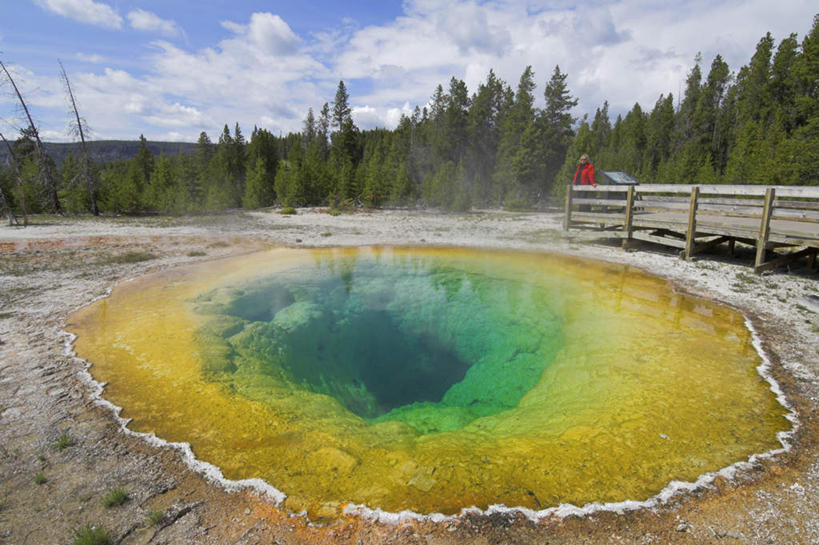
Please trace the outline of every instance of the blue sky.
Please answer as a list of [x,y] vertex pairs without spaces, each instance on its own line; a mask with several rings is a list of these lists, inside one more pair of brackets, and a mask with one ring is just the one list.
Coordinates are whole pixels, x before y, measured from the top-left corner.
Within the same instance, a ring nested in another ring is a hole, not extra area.
[[[394,127],[401,115],[427,103],[439,82],[446,87],[451,76],[462,78],[473,92],[491,69],[514,88],[526,65],[534,66],[538,99],[556,64],[568,75],[569,89],[580,101],[575,114],[591,113],[607,99],[613,116],[631,109],[635,101],[650,110],[661,93],[678,93],[698,51],[702,53],[705,74],[715,54],[720,53],[735,71],[748,62],[760,37],[770,31],[777,42],[796,31],[800,39],[809,31],[817,9],[812,1],[735,0],[651,1],[601,0],[581,3],[564,0],[428,0],[341,2],[337,1],[185,0],[0,0],[0,58],[9,68],[27,100],[44,137],[52,141],[69,141],[67,104],[59,77],[58,58],[66,66],[81,112],[96,139],[134,139],[143,133],[148,139],[194,141],[203,129],[215,140],[223,125],[238,122],[247,135],[255,124],[277,133],[299,130],[309,106],[318,111],[324,102],[332,101],[338,81],[343,78],[350,92],[354,118],[361,128]],[[24,123],[7,83],[0,78],[0,132],[13,136]]]

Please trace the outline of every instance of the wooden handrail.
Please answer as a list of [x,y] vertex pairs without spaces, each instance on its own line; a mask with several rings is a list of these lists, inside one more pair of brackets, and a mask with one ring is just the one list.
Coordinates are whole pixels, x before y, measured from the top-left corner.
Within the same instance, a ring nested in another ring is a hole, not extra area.
[[575,225],[599,228],[622,238],[624,248],[633,238],[663,243],[680,248],[682,257],[690,259],[692,255],[727,242],[731,250],[736,241],[756,245],[755,271],[760,272],[785,262],[782,256],[766,262],[771,249],[787,246],[807,246],[806,250],[791,253],[795,258],[804,255],[815,256],[819,251],[819,186],[704,185],[700,184],[650,184],[631,186],[568,186],[565,205],[564,231]]
[[[633,186],[637,194],[666,193],[689,195],[694,187],[698,187],[701,195],[753,196],[764,197],[767,188],[773,187],[778,198],[787,197],[798,198],[819,199],[819,186],[774,186],[752,185],[719,185],[697,184],[646,184]],[[595,191],[618,192],[626,193],[628,186],[616,186],[612,185],[600,186],[584,186],[570,186],[572,191],[579,192]]]

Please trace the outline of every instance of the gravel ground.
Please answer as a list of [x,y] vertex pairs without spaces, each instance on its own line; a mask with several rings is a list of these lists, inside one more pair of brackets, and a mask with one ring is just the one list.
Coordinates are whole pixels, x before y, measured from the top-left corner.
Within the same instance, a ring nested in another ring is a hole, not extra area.
[[[751,274],[751,250],[731,260],[715,253],[687,263],[668,250],[647,245],[629,253],[594,232],[563,234],[558,213],[518,213],[487,211],[459,214],[393,210],[332,216],[318,209],[302,209],[293,217],[267,211],[189,218],[81,218],[34,217],[29,228],[0,227],[0,544],[71,544],[78,530],[90,525],[107,531],[111,543],[134,544],[412,543],[425,544],[476,543],[819,543],[819,274],[804,268],[761,276]],[[73,310],[105,294],[117,283],[151,271],[283,245],[303,247],[372,244],[444,245],[560,252],[632,265],[669,280],[676,289],[721,302],[744,312],[760,335],[774,375],[800,419],[790,452],[746,465],[731,478],[717,477],[709,486],[675,497],[653,508],[622,513],[602,512],[531,521],[519,514],[467,514],[453,521],[404,520],[388,523],[350,516],[328,526],[317,526],[280,510],[251,489],[230,491],[188,468],[179,452],[124,433],[110,409],[94,401],[96,387],[89,382],[85,364],[66,355],[64,327]],[[120,506],[105,507],[103,499],[118,488],[128,493]]]

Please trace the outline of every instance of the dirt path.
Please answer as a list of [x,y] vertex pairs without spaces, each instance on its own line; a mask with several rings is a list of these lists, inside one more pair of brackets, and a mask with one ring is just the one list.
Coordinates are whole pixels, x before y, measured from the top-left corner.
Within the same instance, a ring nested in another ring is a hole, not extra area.
[[[91,524],[106,529],[113,543],[200,543],[204,544],[365,543],[819,543],[819,285],[817,272],[753,277],[746,261],[703,260],[687,263],[661,250],[627,253],[591,235],[561,236],[558,214],[486,212],[458,215],[395,211],[334,216],[315,210],[301,210],[295,217],[262,212],[190,219],[79,219],[39,218],[27,229],[0,227],[0,544],[71,544],[76,530]],[[406,520],[392,525],[350,517],[328,527],[315,527],[272,506],[265,498],[249,491],[229,492],[186,467],[178,452],[123,433],[109,409],[97,404],[83,364],[65,355],[63,327],[73,310],[106,293],[116,283],[152,270],[257,250],[272,245],[313,246],[377,244],[431,244],[557,251],[631,264],[669,279],[677,288],[729,304],[746,313],[760,332],[778,380],[798,412],[801,424],[792,452],[742,471],[730,481],[719,477],[711,488],[674,499],[663,507],[620,514],[608,513],[531,522],[518,515],[467,516],[450,523]],[[102,500],[118,487],[127,491],[128,498],[121,506],[105,507]]]

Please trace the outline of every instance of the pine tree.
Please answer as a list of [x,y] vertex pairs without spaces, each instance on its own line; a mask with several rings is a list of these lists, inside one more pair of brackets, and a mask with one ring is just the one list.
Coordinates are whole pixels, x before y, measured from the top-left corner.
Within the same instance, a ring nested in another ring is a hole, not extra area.
[[819,140],[819,15],[815,15],[813,22],[813,27],[803,41],[800,54],[794,62],[794,73],[797,89],[795,101],[795,119],[792,139],[790,143],[790,156],[794,158],[790,167],[793,173],[790,178],[801,184],[819,185],[819,148],[816,144]]
[[88,192],[82,181],[80,161],[76,159],[72,151],[69,151],[64,159],[60,169],[61,189],[59,192],[59,197],[65,208],[65,211],[71,213],[80,213],[90,211],[90,202]]
[[176,181],[171,159],[165,155],[161,154],[159,158],[155,161],[153,170],[150,177],[150,182],[145,195],[144,205],[146,208],[166,212],[171,212],[174,208],[174,200],[176,196]]
[[342,79],[338,85],[333,104],[332,119],[332,125],[336,130],[341,131],[344,127],[345,123],[351,116],[351,109],[349,105],[349,95]]
[[349,96],[343,81],[340,81],[336,93],[332,113],[332,126],[336,129],[331,135],[330,161],[332,165],[332,172],[335,178],[333,185],[342,198],[348,198],[357,195],[358,186],[354,174],[361,157],[361,151],[359,143],[359,132],[352,118],[349,103]]
[[[646,128],[647,118],[639,104],[635,103],[622,122],[615,124],[620,134],[616,147],[617,153],[617,161],[610,167],[624,171],[641,179],[643,174],[642,170],[647,142]],[[607,168],[605,164],[600,164],[600,170]]]
[[758,122],[748,119],[737,134],[736,141],[733,148],[730,152],[724,178],[726,184],[752,184],[759,174],[761,165],[760,154],[758,149],[761,139],[761,130]]
[[776,109],[782,116],[782,120],[785,131],[789,135],[797,125],[796,99],[798,86],[796,63],[798,55],[798,45],[796,34],[792,34],[787,38],[781,41],[774,56],[771,68],[771,76],[769,82],[769,94]]
[[145,137],[141,134],[139,138],[139,144],[137,152],[132,161],[134,165],[135,173],[132,181],[135,185],[138,199],[136,207],[128,210],[132,212],[138,210],[142,205],[143,194],[147,187],[152,172],[154,167],[154,158],[153,154],[149,149]]
[[712,63],[706,82],[702,86],[699,92],[696,106],[693,113],[688,141],[683,145],[691,147],[687,155],[691,159],[682,167],[684,179],[700,178],[699,165],[704,157],[708,157],[713,162],[715,157],[717,162],[709,165],[712,170],[719,169],[727,152],[728,138],[728,127],[720,125],[720,113],[726,89],[729,83],[730,71],[728,66],[718,54]]
[[672,144],[672,148],[674,152],[680,151],[692,137],[694,126],[694,118],[701,91],[701,86],[702,74],[700,66],[702,58],[699,52],[695,58],[695,63],[688,75],[686,81],[686,86],[680,106],[675,117],[675,123]]
[[759,123],[763,130],[767,125],[772,105],[770,93],[771,89],[769,83],[771,68],[771,58],[774,40],[769,32],[758,43],[750,63],[739,71],[736,84],[738,88],[737,101],[737,120],[740,126],[750,120]]
[[443,124],[440,139],[437,143],[439,147],[441,158],[456,163],[461,160],[466,150],[468,138],[468,113],[470,104],[468,92],[465,82],[453,77],[450,82],[445,109],[443,113]]
[[648,118],[646,126],[646,148],[642,172],[649,177],[643,182],[649,182],[656,177],[657,171],[661,163],[667,160],[671,153],[675,121],[675,116],[673,104],[673,95],[669,94],[665,98],[662,94],[657,101],[654,108]]
[[244,190],[244,185],[246,174],[246,147],[247,145],[238,123],[235,123],[234,131],[230,153],[230,179],[234,206],[240,206]]
[[534,76],[531,66],[527,66],[520,78],[513,102],[506,115],[501,122],[500,136],[497,148],[497,155],[495,171],[493,177],[498,197],[508,205],[517,206],[523,206],[525,198],[520,173],[517,169],[517,161],[518,151],[522,136],[526,130],[535,131],[534,88],[535,90]]
[[204,210],[204,200],[203,185],[200,170],[199,159],[194,155],[185,154],[181,152],[174,163],[174,175],[175,183],[173,188],[174,194],[172,200],[171,212],[175,214],[182,214],[200,211]]
[[263,207],[271,205],[274,200],[273,189],[268,173],[265,159],[259,156],[252,168],[248,169],[247,176],[242,204],[245,209],[251,209]]
[[475,200],[482,204],[488,203],[492,194],[492,177],[495,167],[498,143],[500,139],[501,123],[512,103],[512,90],[490,70],[486,83],[480,85],[478,90],[471,100],[467,118],[467,160],[465,166],[465,179],[470,181],[473,187]]
[[574,134],[572,127],[576,119],[571,114],[571,109],[577,105],[578,101],[570,95],[566,82],[567,74],[561,73],[559,66],[556,66],[544,92],[546,104],[537,121],[542,132],[543,160],[543,171],[539,194],[546,195],[553,187],[566,155]]
[[[251,194],[261,197],[261,201],[247,201],[260,202],[253,207],[271,206],[275,200],[275,193],[273,188],[276,171],[279,161],[278,149],[279,144],[275,136],[267,130],[255,128],[252,134],[251,141],[246,147],[246,185],[250,180],[251,176],[258,176],[258,171],[256,164],[260,158],[263,162],[264,178],[260,180],[254,180],[254,184],[260,184],[264,187],[253,188]],[[245,198],[248,194],[246,186],[243,198],[243,206],[247,208]],[[255,168],[257,172],[251,174]]]
[[308,108],[308,112],[304,122],[303,132],[302,133],[305,147],[309,146],[309,145],[316,136],[317,132],[317,123],[313,112],[312,107]]
[[603,106],[597,109],[593,120],[591,126],[592,139],[591,148],[587,151],[590,155],[598,157],[597,161],[599,162],[599,154],[607,145],[611,136],[612,128],[611,122],[608,113],[609,104],[605,100]]
[[326,160],[329,148],[330,111],[328,103],[324,103],[317,124],[317,137],[320,138],[322,146],[322,158]]

